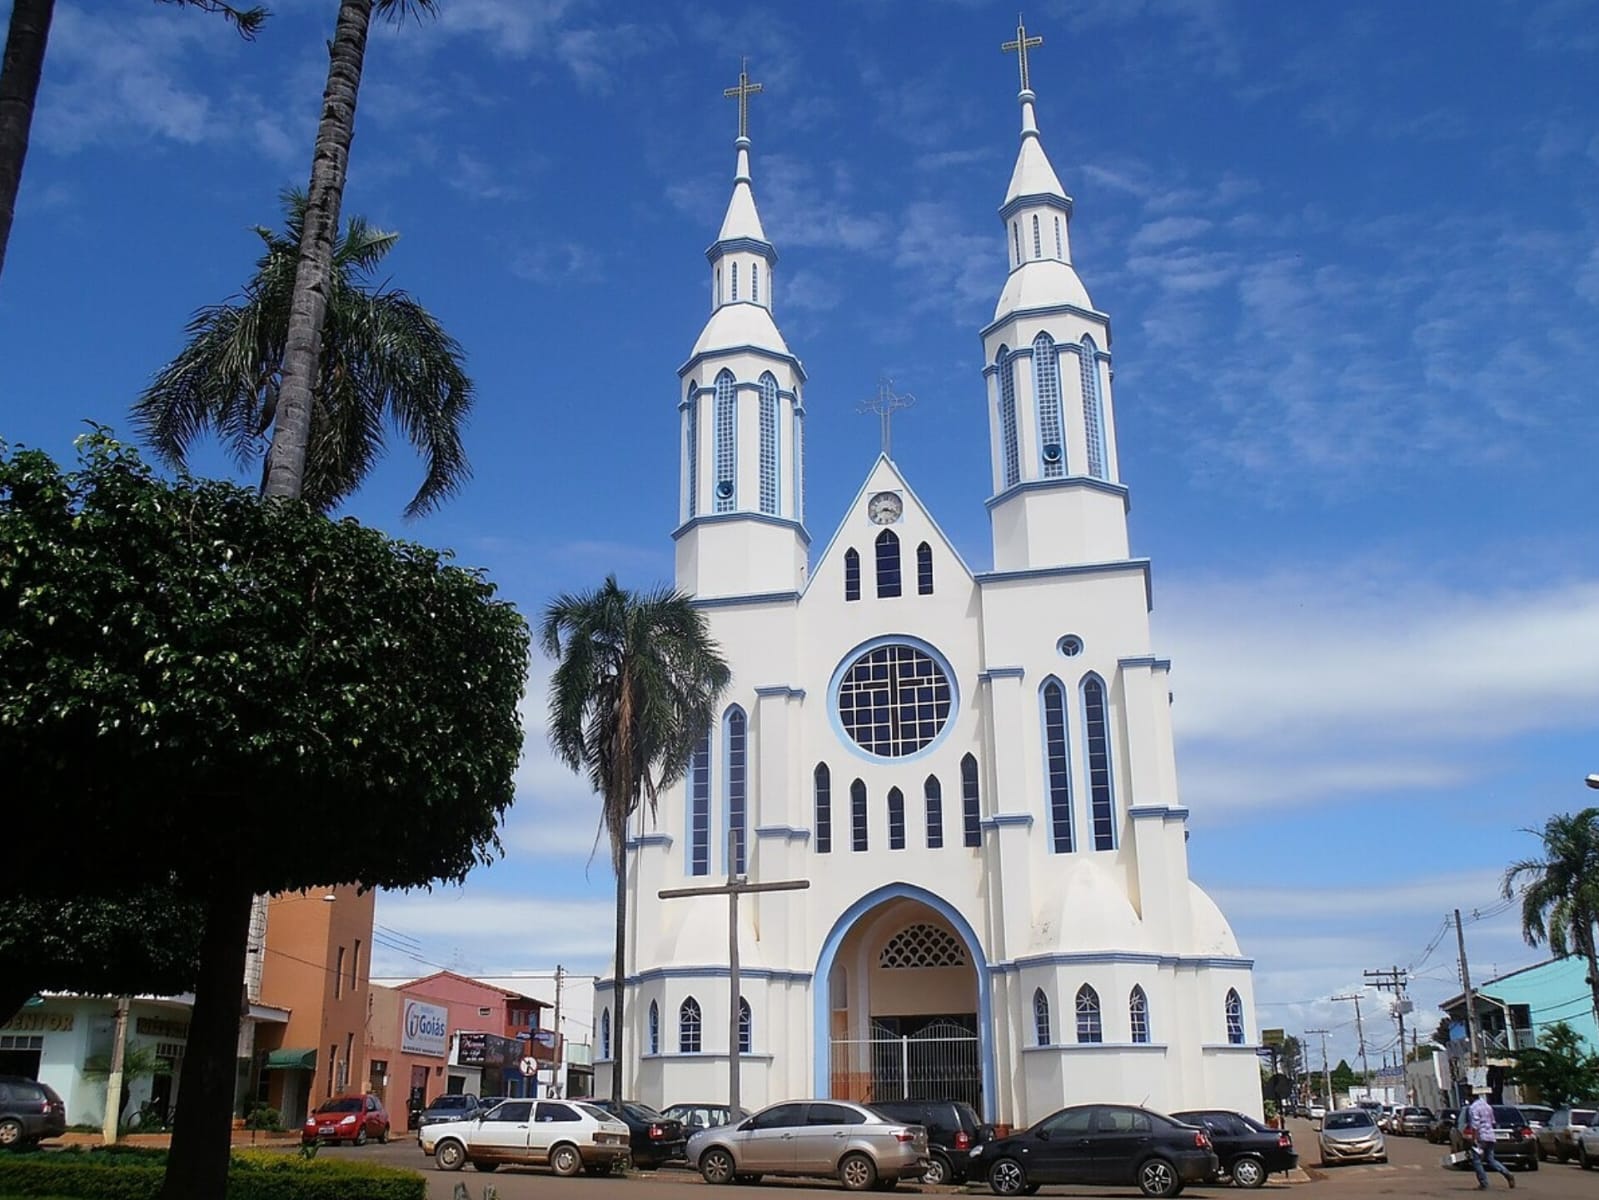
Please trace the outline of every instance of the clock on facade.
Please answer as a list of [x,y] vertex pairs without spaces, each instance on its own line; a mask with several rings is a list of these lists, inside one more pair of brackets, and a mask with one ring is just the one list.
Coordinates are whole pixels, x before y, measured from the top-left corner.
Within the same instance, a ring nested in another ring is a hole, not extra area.
[[873,495],[868,502],[868,517],[874,524],[887,525],[898,521],[902,514],[903,508],[902,500],[895,492],[881,492]]

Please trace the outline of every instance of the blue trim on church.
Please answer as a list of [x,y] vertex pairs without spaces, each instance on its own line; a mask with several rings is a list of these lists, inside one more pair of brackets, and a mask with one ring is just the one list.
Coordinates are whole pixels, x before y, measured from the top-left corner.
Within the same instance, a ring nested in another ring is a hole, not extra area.
[[1023,480],[1008,486],[985,501],[985,507],[990,510],[1019,493],[1030,491],[1042,491],[1064,490],[1068,488],[1084,488],[1118,496],[1123,500],[1124,512],[1130,511],[1129,489],[1125,486],[1091,476],[1077,475]]
[[749,510],[736,510],[727,512],[699,514],[682,523],[672,534],[674,541],[679,539],[696,526],[746,520],[790,529],[798,533],[803,543],[808,546],[811,538],[803,523],[792,519]]

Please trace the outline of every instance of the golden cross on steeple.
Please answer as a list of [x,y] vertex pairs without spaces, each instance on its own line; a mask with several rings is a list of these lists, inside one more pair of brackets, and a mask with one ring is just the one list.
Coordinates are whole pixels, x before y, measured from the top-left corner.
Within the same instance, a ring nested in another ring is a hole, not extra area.
[[737,98],[739,109],[739,126],[738,137],[748,138],[748,97],[763,92],[763,85],[759,83],[751,83],[747,76],[747,57],[741,60],[741,71],[738,85],[724,90],[724,97]]
[[1019,57],[1020,86],[1022,91],[1030,91],[1028,59],[1028,50],[1043,44],[1044,39],[1040,36],[1029,37],[1019,13],[1017,31],[1015,40],[1003,43],[1001,47],[1002,52],[1017,52]]

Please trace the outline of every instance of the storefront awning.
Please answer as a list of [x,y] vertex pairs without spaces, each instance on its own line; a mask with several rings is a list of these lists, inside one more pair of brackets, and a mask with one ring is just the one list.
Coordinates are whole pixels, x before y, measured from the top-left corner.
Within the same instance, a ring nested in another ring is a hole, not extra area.
[[316,1068],[316,1049],[277,1049],[269,1052],[263,1065],[263,1070],[301,1070],[314,1072]]

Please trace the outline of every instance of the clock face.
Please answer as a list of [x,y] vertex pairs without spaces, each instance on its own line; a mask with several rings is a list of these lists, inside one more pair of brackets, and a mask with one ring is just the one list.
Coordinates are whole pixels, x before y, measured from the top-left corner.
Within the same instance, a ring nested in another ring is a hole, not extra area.
[[887,525],[896,522],[902,514],[903,506],[900,496],[891,492],[880,492],[871,497],[868,504],[868,517],[874,524]]

